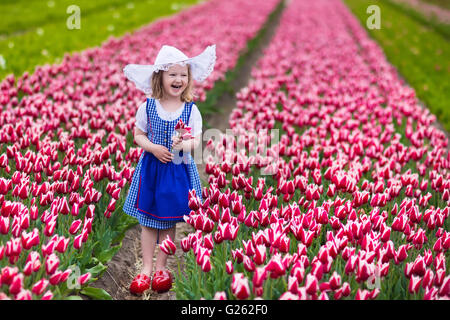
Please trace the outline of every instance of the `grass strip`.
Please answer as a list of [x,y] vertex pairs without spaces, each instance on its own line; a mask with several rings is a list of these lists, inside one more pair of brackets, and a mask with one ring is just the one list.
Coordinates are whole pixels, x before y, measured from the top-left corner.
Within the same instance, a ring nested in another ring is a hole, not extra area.
[[382,0],[387,4],[397,10],[406,14],[420,23],[428,27],[432,27],[435,31],[439,33],[448,40],[450,39],[450,25],[442,23],[434,16],[432,16],[429,18],[424,15],[417,10],[405,4],[399,3],[394,2],[390,0]]
[[[98,0],[94,2],[87,0],[78,0],[75,4],[73,0],[58,0],[40,1],[33,0],[25,2],[23,1],[15,2],[4,2],[0,3],[0,10],[4,15],[0,23],[0,40],[15,34],[30,32],[39,27],[49,24],[57,23],[59,21],[65,22],[70,14],[67,13],[69,7],[75,5],[80,8],[83,17],[107,10],[112,7],[120,6],[125,4],[131,7],[134,6],[134,2],[127,0]],[[148,0],[133,0],[136,2],[145,2]]]
[[103,10],[90,15],[85,14],[81,7],[80,22],[80,29],[68,29],[66,23],[68,15],[63,19],[58,19],[37,29],[36,31],[23,33],[0,40],[0,80],[12,73],[19,76],[26,72],[33,73],[35,66],[40,65],[57,63],[61,62],[64,54],[76,52],[91,47],[100,45],[111,36],[118,37],[148,24],[158,18],[170,15],[191,5],[196,4],[199,0],[173,0],[167,1],[148,0],[139,2],[130,2],[115,6],[110,6],[107,10]]

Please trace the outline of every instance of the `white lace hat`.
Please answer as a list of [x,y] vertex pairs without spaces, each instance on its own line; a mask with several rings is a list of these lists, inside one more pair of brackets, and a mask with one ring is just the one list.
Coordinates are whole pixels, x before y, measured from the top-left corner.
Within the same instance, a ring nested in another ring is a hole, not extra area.
[[126,77],[130,80],[134,82],[137,88],[147,94],[151,94],[151,79],[154,72],[158,72],[161,70],[167,71],[172,65],[177,64],[183,65],[190,64],[193,79],[200,82],[205,80],[210,74],[213,71],[216,59],[216,45],[209,46],[200,54],[194,57],[190,58],[178,49],[172,46],[164,45],[160,50],[153,65],[148,65],[130,64],[126,65],[123,71]]

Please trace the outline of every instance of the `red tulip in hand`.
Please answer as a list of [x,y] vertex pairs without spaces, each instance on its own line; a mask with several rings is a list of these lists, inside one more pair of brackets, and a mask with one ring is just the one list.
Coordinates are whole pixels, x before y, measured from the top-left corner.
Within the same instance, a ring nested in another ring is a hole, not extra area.
[[188,140],[193,138],[192,135],[192,128],[185,124],[181,118],[177,123],[175,127],[175,131],[178,132],[178,136],[182,138],[182,140]]

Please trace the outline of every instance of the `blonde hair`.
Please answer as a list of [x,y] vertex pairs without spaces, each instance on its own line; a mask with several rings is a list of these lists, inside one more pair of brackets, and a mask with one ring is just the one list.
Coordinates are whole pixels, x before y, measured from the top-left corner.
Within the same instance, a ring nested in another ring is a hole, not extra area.
[[[155,72],[152,77],[151,82],[152,93],[152,97],[156,99],[162,99],[164,95],[163,82],[162,78],[165,71],[160,70],[159,72]],[[193,90],[193,83],[190,65],[187,64],[188,68],[188,83],[186,89],[182,93],[180,97],[183,102],[189,102],[193,101],[194,97]]]

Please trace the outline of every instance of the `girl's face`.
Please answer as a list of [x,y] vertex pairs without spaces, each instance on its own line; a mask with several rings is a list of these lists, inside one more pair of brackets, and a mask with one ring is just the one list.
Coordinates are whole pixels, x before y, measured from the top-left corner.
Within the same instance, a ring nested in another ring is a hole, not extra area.
[[162,77],[162,82],[164,91],[164,95],[169,98],[180,98],[183,91],[187,88],[189,79],[188,74],[188,65],[183,66],[176,64],[171,66],[168,71],[164,71]]

